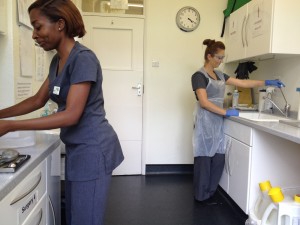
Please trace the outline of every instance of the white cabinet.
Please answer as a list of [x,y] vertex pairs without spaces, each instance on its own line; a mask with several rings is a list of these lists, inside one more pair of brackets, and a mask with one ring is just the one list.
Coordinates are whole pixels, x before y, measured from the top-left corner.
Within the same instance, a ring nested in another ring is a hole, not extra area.
[[226,62],[234,61],[252,58],[253,59],[265,59],[284,55],[283,56],[296,54],[300,54],[300,46],[295,46],[295,42],[294,37],[300,36],[300,29],[294,29],[298,26],[296,22],[300,20],[300,15],[298,11],[300,7],[300,1],[290,0],[283,1],[275,0],[253,0],[231,14],[226,25],[227,32],[226,37]]
[[53,225],[60,225],[61,204],[60,200],[60,153],[61,151],[60,146],[45,159],[27,176],[0,202],[1,224],[18,225],[46,224]]
[[223,174],[220,183],[220,185],[239,206],[244,212],[248,211],[249,184],[250,180],[251,145],[252,143],[252,129],[241,124],[232,121],[226,120],[225,123],[225,132],[227,147],[227,151],[225,157],[225,166]]
[[225,135],[229,146],[225,156],[225,166],[222,177],[219,184],[246,214],[255,207],[255,202],[260,194],[259,183],[267,180],[271,181],[272,186],[279,186],[283,188],[289,188],[300,187],[300,181],[299,177],[300,165],[299,161],[300,153],[300,145],[298,144],[258,129],[252,128],[240,123],[229,119],[225,119],[224,126]]
[[[1,223],[6,224],[13,225],[22,224],[30,218],[31,222],[32,215],[37,213],[43,206],[40,204],[46,195],[46,182],[47,178],[46,171],[46,162],[45,160],[36,168],[17,186],[0,202],[1,219]],[[46,211],[43,211],[43,214],[46,215]]]

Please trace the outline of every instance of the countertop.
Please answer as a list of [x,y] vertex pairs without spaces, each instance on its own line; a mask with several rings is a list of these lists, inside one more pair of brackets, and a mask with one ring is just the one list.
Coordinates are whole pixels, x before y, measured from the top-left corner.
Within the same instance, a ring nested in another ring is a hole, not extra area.
[[61,142],[58,135],[52,134],[42,131],[36,131],[35,136],[36,143],[34,146],[19,148],[14,148],[21,154],[27,154],[32,157],[24,164],[14,173],[0,173],[0,201],[15,187],[35,168],[49,155],[59,146]]
[[227,119],[238,122],[247,126],[272,134],[272,135],[280,137],[296,143],[300,144],[300,128],[295,127],[293,126],[278,122],[254,121],[239,117],[228,117],[230,118],[225,118]]

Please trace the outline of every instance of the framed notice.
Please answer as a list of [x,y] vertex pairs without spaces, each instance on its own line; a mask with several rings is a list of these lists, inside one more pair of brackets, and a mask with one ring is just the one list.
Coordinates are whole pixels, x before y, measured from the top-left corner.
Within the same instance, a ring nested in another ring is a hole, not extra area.
[[28,7],[36,0],[18,0],[18,19],[19,23],[23,24],[32,29],[28,12]]

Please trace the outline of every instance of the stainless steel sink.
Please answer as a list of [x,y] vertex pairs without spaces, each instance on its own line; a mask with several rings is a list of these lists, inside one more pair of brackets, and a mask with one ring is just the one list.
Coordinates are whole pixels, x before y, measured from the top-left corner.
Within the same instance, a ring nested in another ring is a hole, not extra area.
[[285,121],[285,120],[289,120],[291,119],[287,118],[284,117],[271,114],[262,113],[256,112],[240,112],[239,115],[239,117],[253,121],[270,122],[279,122],[280,120]]
[[300,128],[300,120],[279,120],[280,123],[282,123],[292,126]]

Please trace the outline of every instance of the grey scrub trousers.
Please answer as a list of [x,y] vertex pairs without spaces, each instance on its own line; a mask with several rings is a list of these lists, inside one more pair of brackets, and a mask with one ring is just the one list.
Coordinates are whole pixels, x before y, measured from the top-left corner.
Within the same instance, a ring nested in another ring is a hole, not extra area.
[[65,182],[66,196],[65,194],[66,202],[66,217],[68,224],[73,225],[83,225],[100,224],[104,221],[104,217],[105,207],[107,200],[108,190],[110,185],[111,177],[111,173],[106,174],[104,166],[104,159],[102,156],[101,162],[102,160],[100,171],[101,171],[100,178],[88,181],[72,181],[66,180]]
[[209,198],[212,197],[216,190],[218,186],[223,171],[225,160],[225,155],[223,154],[216,154],[212,157],[208,157],[204,156],[194,157],[194,195],[195,199],[201,201]]
[[60,137],[66,147],[65,173],[66,211],[67,225],[102,225],[104,216],[107,195],[113,170],[122,162],[124,158],[118,137],[114,130],[105,117],[104,103],[102,87],[102,72],[100,64],[95,54],[89,49],[77,42],[76,43],[70,53],[66,63],[63,69],[60,73],[57,72],[60,59],[58,53],[54,56],[51,62],[48,76],[49,82],[49,94],[51,99],[58,104],[58,113],[65,110],[68,94],[72,85],[87,82],[91,84],[89,95],[83,111],[78,123],[72,126],[61,128]]

